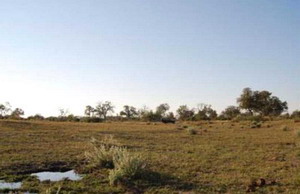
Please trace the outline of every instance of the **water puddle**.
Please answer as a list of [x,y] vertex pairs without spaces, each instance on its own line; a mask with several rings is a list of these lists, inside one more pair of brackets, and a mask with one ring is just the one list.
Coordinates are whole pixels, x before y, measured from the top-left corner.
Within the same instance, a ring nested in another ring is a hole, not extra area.
[[43,172],[35,173],[31,174],[31,176],[35,176],[41,181],[43,181],[50,180],[51,182],[60,181],[67,178],[68,179],[73,181],[77,181],[82,179],[82,177],[73,170],[66,172]]
[[0,189],[4,189],[13,190],[20,189],[22,184],[21,182],[11,182],[13,183],[6,182],[2,180],[0,180]]
[[[82,179],[82,176],[74,172],[76,171],[72,170],[71,171],[63,172],[44,172],[34,173],[30,175],[32,176],[36,176],[40,181],[44,181],[48,180],[52,182],[60,181],[66,179],[72,180],[73,181],[77,181]],[[15,190],[20,189],[22,185],[22,182],[5,182],[4,180],[0,180],[0,189]]]

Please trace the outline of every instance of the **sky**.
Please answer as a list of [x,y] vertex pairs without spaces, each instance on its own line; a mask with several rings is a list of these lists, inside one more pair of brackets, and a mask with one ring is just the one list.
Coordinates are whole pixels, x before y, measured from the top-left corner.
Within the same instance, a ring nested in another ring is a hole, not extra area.
[[300,1],[288,0],[176,0],[63,0],[56,1],[41,0],[0,0],[0,103],[9,102],[14,108],[21,107],[28,116],[39,113],[45,116],[58,115],[60,107],[68,110],[75,115],[82,115],[86,105],[94,105],[98,102],[109,100],[115,105],[117,113],[126,104],[139,108],[145,105],[153,109],[161,103],[169,103],[173,112],[183,103],[193,108],[199,103],[210,104],[219,112],[230,105],[236,105],[236,99],[246,86],[256,90],[268,90],[281,99],[288,102],[290,111],[300,108]]

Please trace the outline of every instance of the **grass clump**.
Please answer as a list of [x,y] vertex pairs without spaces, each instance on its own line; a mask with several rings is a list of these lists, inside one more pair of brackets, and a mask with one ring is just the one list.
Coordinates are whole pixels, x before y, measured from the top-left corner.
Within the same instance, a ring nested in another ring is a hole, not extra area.
[[88,163],[87,169],[98,169],[105,168],[112,169],[109,172],[108,178],[111,185],[115,185],[119,182],[127,182],[138,177],[143,173],[146,166],[146,163],[142,156],[142,155],[130,152],[129,152],[127,148],[119,146],[117,142],[113,138],[112,136],[107,136],[101,141],[99,141],[94,138],[93,137],[90,143],[91,145],[91,150],[85,152],[85,156]]
[[114,140],[112,136],[105,136],[103,140],[99,141],[94,138],[91,139],[90,144],[90,150],[86,151],[85,153],[85,157],[88,163],[87,167],[88,169],[107,168],[114,168],[114,164],[113,162],[114,156],[120,152],[125,149],[118,146],[116,141]]
[[109,180],[111,185],[115,185],[119,182],[127,182],[133,179],[140,177],[143,173],[146,167],[146,163],[141,154],[130,153],[127,149],[123,149],[118,152],[115,155],[113,160],[114,164],[114,169],[110,170],[109,175]]
[[261,128],[261,124],[262,126],[261,122],[256,121],[252,121],[250,125],[250,128]]
[[299,129],[296,133],[297,137],[300,137],[300,131]]
[[289,127],[287,126],[283,126],[280,128],[284,131],[288,131],[289,129]]
[[197,133],[197,131],[193,128],[188,128],[187,130],[188,134],[192,135],[196,135]]

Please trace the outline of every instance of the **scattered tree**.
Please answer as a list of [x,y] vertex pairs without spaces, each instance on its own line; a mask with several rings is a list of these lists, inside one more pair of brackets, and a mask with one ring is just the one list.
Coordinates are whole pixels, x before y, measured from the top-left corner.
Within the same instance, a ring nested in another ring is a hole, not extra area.
[[272,96],[272,93],[268,91],[253,91],[249,88],[245,88],[242,93],[240,97],[237,100],[238,103],[240,108],[246,110],[252,115],[255,113],[264,116],[278,116],[288,109],[287,102],[282,102],[278,97],[274,96]]
[[95,111],[96,113],[99,117],[104,119],[105,121],[107,118],[107,114],[109,113],[113,113],[114,111],[114,107],[110,101],[105,101],[104,103],[100,102],[98,104],[96,107]]
[[92,106],[88,105],[87,105],[84,112],[86,116],[91,117],[92,116],[93,118],[95,110]]
[[159,116],[160,114],[162,118],[163,117],[167,114],[166,113],[170,108],[170,106],[166,103],[160,105],[156,108],[156,112]]
[[194,119],[192,120],[209,120],[216,119],[217,117],[217,113],[216,111],[212,109],[211,105],[202,104],[198,104],[197,108],[198,110],[197,114],[194,115]]
[[22,115],[23,116],[24,115],[24,111],[22,109],[18,108],[15,108],[17,109],[13,110],[10,117],[14,119],[20,119]]
[[126,116],[127,119],[131,119],[137,116],[138,114],[138,112],[135,107],[126,105],[122,108],[124,108],[124,110],[120,112],[121,117],[122,116]]
[[177,113],[178,115],[180,120],[191,120],[194,115],[195,114],[193,109],[189,109],[187,105],[182,105],[177,109]]

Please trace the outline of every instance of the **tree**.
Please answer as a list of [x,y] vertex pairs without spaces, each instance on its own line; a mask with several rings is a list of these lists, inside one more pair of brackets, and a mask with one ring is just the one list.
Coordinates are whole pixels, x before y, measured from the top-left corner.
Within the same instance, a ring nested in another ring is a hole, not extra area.
[[67,109],[60,108],[59,111],[59,117],[65,117],[69,114],[69,110]]
[[230,120],[241,114],[239,107],[233,106],[229,106],[221,113],[220,117],[223,117],[224,119],[228,119]]
[[92,106],[88,105],[87,105],[84,112],[86,116],[91,117],[92,116],[93,118],[95,110]]
[[135,107],[126,105],[122,108],[124,108],[124,110],[120,112],[121,117],[122,116],[126,116],[127,119],[129,119],[133,118],[138,115],[138,112]]
[[150,111],[148,107],[144,105],[143,107],[138,110],[138,115],[140,119],[143,119],[148,112]]
[[178,115],[180,120],[188,120],[192,119],[192,118],[194,115],[194,111],[193,109],[189,109],[187,105],[182,105],[177,109],[177,113]]
[[45,118],[40,114],[35,114],[34,116],[30,116],[26,119],[33,120],[44,120]]
[[240,108],[242,109],[246,109],[250,114],[253,114],[254,108],[255,110],[255,105],[253,91],[252,92],[251,88],[244,88],[242,93],[240,97],[237,99],[237,103],[238,103]]
[[197,108],[198,110],[197,114],[195,114],[194,119],[195,120],[209,120],[216,119],[217,117],[217,113],[216,111],[212,109],[211,105],[202,104],[198,104]]
[[18,108],[16,108],[16,109],[12,111],[11,116],[11,118],[18,119],[20,119],[23,114],[24,116],[24,111],[22,109]]
[[1,104],[0,105],[0,116],[4,116],[5,114],[6,109],[5,105]]
[[109,113],[113,113],[114,111],[114,107],[110,101],[106,101],[103,103],[101,102],[100,101],[96,107],[95,111],[96,113],[99,117],[104,119],[105,121],[107,117],[108,112]]
[[291,115],[292,116],[290,117],[295,119],[296,118],[300,118],[300,111],[299,110],[295,110]]
[[252,115],[255,113],[259,114],[263,116],[278,116],[288,109],[287,102],[282,102],[278,97],[274,96],[272,96],[272,93],[268,91],[253,91],[249,88],[245,88],[242,93],[240,97],[237,99],[237,103],[238,103],[240,108],[246,110]]
[[4,104],[0,104],[0,116],[3,117],[7,115],[11,112],[11,107],[10,103],[6,102],[4,106]]
[[156,113],[159,115],[161,115],[161,117],[165,116],[166,112],[170,109],[170,106],[166,103],[159,105],[156,109]]

